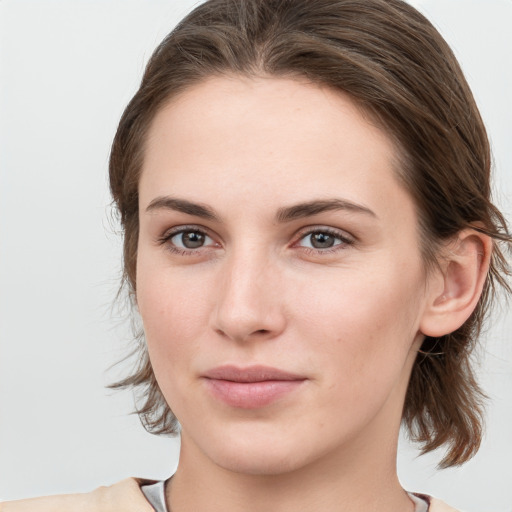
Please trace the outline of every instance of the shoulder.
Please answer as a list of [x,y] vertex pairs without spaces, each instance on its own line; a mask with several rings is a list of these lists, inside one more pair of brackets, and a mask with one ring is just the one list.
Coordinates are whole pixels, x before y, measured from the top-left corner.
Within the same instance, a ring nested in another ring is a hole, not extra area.
[[141,479],[128,478],[111,486],[99,488],[89,493],[52,496],[0,503],[0,512],[117,512],[121,510],[125,512],[154,512],[152,506],[148,503],[140,489],[140,485],[149,482]]
[[458,512],[457,510],[453,508],[439,500],[434,498],[430,498],[430,501],[429,512]]
[[[151,481],[141,479],[129,478],[107,487],[103,486],[89,493],[52,496],[0,503],[0,512],[117,512],[121,510],[125,512],[154,512],[153,508],[145,498],[139,487],[143,484],[151,483]],[[430,503],[429,512],[457,512],[457,510],[434,498],[429,498]]]

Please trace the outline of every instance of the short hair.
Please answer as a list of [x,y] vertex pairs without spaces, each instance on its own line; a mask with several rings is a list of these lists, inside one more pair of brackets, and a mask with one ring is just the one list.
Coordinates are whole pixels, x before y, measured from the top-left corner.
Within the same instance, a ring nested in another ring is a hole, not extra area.
[[[136,259],[139,227],[138,210],[138,187],[148,130],[156,113],[176,94],[212,76],[259,76],[303,78],[349,95],[358,106],[394,140],[400,161],[399,177],[415,201],[421,233],[423,257],[427,268],[435,263],[440,245],[468,226],[494,238],[489,272],[478,305],[468,320],[456,331],[438,338],[426,337],[415,361],[407,391],[402,418],[412,439],[421,443],[424,453],[445,445],[447,451],[440,465],[445,467],[464,463],[476,453],[481,442],[484,395],[477,382],[471,362],[471,353],[500,283],[510,292],[507,279],[511,271],[500,245],[512,242],[505,219],[491,201],[491,155],[485,128],[472,94],[454,54],[439,33],[423,15],[402,0],[219,0],[208,0],[187,15],[155,50],[147,65],[140,87],[122,115],[112,146],[109,169],[111,190],[124,232],[124,280],[133,298],[136,288]],[[158,434],[177,433],[178,423],[160,391],[151,366],[143,337],[139,337],[138,361],[133,373],[112,387],[132,387],[139,391],[138,412],[146,430]]]

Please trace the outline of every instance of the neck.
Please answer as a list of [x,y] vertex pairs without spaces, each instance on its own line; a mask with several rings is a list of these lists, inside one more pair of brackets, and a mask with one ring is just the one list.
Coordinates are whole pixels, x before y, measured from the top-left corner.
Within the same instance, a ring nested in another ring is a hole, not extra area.
[[375,445],[363,444],[363,438],[348,449],[331,452],[311,463],[293,471],[269,475],[259,475],[239,473],[219,466],[197,451],[196,447],[184,436],[178,469],[167,489],[167,499],[171,512],[187,512],[197,510],[212,512],[293,512],[299,511],[304,512],[347,512],[351,511],[412,512],[415,508],[398,481],[396,471],[396,443],[374,436]]

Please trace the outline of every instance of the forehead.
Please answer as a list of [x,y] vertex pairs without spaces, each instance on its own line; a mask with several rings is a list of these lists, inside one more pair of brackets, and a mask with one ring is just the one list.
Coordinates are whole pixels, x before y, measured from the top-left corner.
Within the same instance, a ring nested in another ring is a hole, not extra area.
[[389,194],[388,189],[399,185],[396,175],[396,148],[390,137],[368,119],[348,95],[304,80],[284,78],[213,77],[191,87],[175,97],[157,113],[149,130],[140,187],[141,202],[148,204],[156,195],[201,192],[205,201],[214,201],[221,191],[227,201],[231,193],[233,201],[244,195],[247,201],[259,199],[260,203],[305,201],[312,196],[324,197],[336,191],[359,202],[375,202]]

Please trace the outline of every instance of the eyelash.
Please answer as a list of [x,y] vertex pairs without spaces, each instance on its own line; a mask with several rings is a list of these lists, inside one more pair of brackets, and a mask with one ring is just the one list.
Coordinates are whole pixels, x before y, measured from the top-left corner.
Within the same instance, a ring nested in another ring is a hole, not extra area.
[[[311,247],[300,247],[306,254],[313,255],[322,255],[331,254],[345,249],[346,247],[354,245],[355,241],[354,239],[343,234],[339,231],[328,227],[316,227],[301,232],[298,237],[297,241],[292,245],[295,246],[307,237],[317,233],[328,234],[341,242],[331,247],[322,249]],[[177,235],[189,232],[198,233],[206,237],[213,238],[209,236],[207,231],[197,226],[181,226],[167,232],[157,240],[159,245],[165,245],[167,250],[175,254],[182,256],[195,256],[199,254],[199,250],[191,249],[183,249],[172,244],[170,240]],[[203,249],[206,247],[202,246],[196,249]]]
[[345,249],[349,246],[354,245],[355,241],[354,239],[344,234],[338,230],[326,227],[317,227],[315,228],[308,229],[300,233],[298,240],[294,245],[303,240],[307,237],[317,233],[327,234],[340,241],[340,243],[328,248],[320,249],[312,247],[300,247],[307,254],[317,255],[318,254],[323,255],[335,253]]
[[[158,238],[159,245],[165,245],[167,250],[175,254],[182,256],[194,256],[198,255],[199,250],[189,249],[183,249],[174,245],[170,242],[172,238],[179,234],[188,233],[198,233],[206,237],[210,238],[206,230],[202,229],[197,226],[181,226],[166,232],[163,236]],[[205,247],[200,247],[197,249],[202,249]]]

